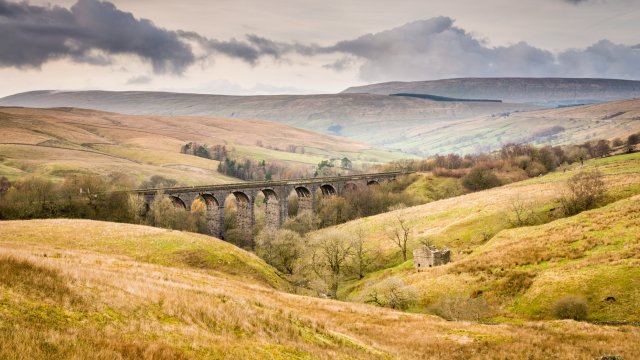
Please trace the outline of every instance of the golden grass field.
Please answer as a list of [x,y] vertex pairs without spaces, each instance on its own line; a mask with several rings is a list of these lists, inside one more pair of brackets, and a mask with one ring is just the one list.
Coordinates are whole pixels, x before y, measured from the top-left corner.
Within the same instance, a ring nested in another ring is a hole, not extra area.
[[[217,161],[179,153],[181,146],[192,141],[212,145],[225,145],[239,157],[252,159],[283,162],[294,167],[310,168],[325,159],[349,157],[355,165],[383,162],[399,159],[404,154],[374,149],[370,146],[343,138],[319,134],[268,121],[228,119],[209,117],[132,116],[78,109],[52,109],[0,108],[0,175],[12,179],[32,175],[39,175],[59,178],[70,173],[92,173],[104,175],[117,171],[135,176],[139,181],[158,174],[175,179],[186,185],[199,185],[239,181],[217,173]],[[289,145],[304,149],[304,154],[285,151]],[[262,147],[256,145],[260,140]]]
[[[557,358],[588,359],[607,354],[616,354],[630,359],[640,351],[640,329],[629,326],[600,326],[570,321],[552,321],[489,325],[467,322],[450,322],[430,315],[412,314],[361,304],[341,302],[284,293],[265,282],[266,265],[254,257],[217,240],[203,236],[131,225],[72,220],[4,221],[0,229],[0,359],[94,358],[99,359],[213,359],[219,358],[286,359],[464,359],[473,358],[506,359],[516,358],[543,359]],[[188,265],[175,260],[176,252],[196,248],[222,259],[232,258],[243,271],[231,275],[226,267],[216,267],[217,260],[212,260],[212,267]]]
[[[640,99],[631,99],[598,104],[573,107],[517,112],[470,117],[458,120],[440,121],[436,119],[414,127],[408,131],[405,138],[396,146],[405,149],[416,147],[427,151],[435,149],[440,153],[454,152],[467,153],[497,149],[500,144],[511,142],[519,143],[526,142],[557,145],[576,144],[592,140],[621,138],[625,139],[630,134],[640,132]],[[542,136],[543,132],[557,126],[561,126],[563,130],[552,136]]]
[[[345,223],[336,227],[347,234],[364,233],[367,247],[382,269],[371,273],[361,280],[350,280],[342,290],[342,298],[361,302],[370,290],[392,275],[419,289],[421,299],[414,311],[425,311],[444,297],[460,295],[466,298],[479,291],[494,304],[492,317],[526,318],[531,319],[550,318],[550,306],[562,295],[575,293],[587,296],[592,310],[591,319],[595,321],[640,321],[640,313],[637,306],[640,301],[637,289],[640,284],[639,260],[640,229],[638,201],[640,192],[640,153],[587,161],[584,167],[578,165],[566,171],[560,170],[544,176],[492,189],[394,211]],[[549,216],[559,205],[557,200],[564,189],[565,180],[578,171],[596,169],[604,174],[610,205],[577,216],[553,221]],[[453,262],[445,266],[418,272],[412,268],[412,260],[403,263],[398,248],[387,236],[388,229],[393,227],[398,218],[405,219],[411,227],[410,250],[426,240],[440,247],[449,247],[453,253]],[[536,213],[543,225],[514,228],[508,219],[513,216],[511,206],[517,202],[524,203]],[[499,291],[506,278],[526,277],[527,289],[506,294]],[[618,301],[612,305],[603,301],[611,295]],[[329,228],[317,232],[333,231]]]

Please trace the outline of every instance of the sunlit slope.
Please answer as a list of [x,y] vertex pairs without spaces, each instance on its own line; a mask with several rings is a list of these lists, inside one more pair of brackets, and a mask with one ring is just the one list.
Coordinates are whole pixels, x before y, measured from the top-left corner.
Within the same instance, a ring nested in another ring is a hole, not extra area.
[[[508,112],[534,110],[542,107],[528,104],[519,104],[476,102],[445,102],[406,97],[365,94],[280,95],[270,96],[232,96],[174,93],[148,92],[62,91],[35,91],[10,96],[0,100],[0,105],[10,106],[51,107],[69,106],[130,114],[179,116],[186,115],[203,115],[229,118],[264,119],[323,133],[339,134],[369,144],[390,149],[413,150],[406,146],[405,139],[412,136],[414,129],[450,121]],[[420,146],[420,150],[439,151]]]
[[373,286],[389,276],[400,277],[405,283],[417,288],[421,294],[418,307],[428,309],[444,299],[460,296],[464,298],[481,295],[487,302],[486,316],[521,317],[535,319],[553,319],[553,305],[563,297],[570,295],[585,296],[589,307],[589,321],[640,321],[640,312],[637,305],[640,301],[640,294],[637,290],[640,283],[640,196],[634,196],[595,210],[589,211],[573,217],[554,221],[544,225],[503,230],[486,243],[476,248],[467,257],[455,257],[453,263],[440,267],[418,272],[406,265],[373,274],[353,288],[354,292],[351,297],[355,300]]
[[61,177],[68,173],[79,172],[106,174],[116,171],[131,174],[141,179],[157,174],[176,179],[185,184],[206,184],[235,181],[216,172],[218,161],[179,153],[181,146],[192,141],[210,145],[225,145],[236,157],[287,163],[292,166],[310,167],[325,159],[349,157],[355,164],[394,160],[403,155],[377,150],[369,146],[342,138],[319,134],[271,122],[199,117],[132,116],[77,109],[50,109],[0,108],[0,176],[17,177],[32,174]]
[[[560,353],[574,359],[589,359],[612,353],[631,359],[640,349],[640,331],[634,327],[603,327],[572,322],[526,323],[519,325],[483,325],[464,322],[449,322],[430,316],[403,313],[361,304],[346,303],[287,294],[263,285],[263,281],[250,277],[239,281],[238,274],[227,275],[228,268],[202,269],[178,263],[148,260],[154,258],[171,257],[171,252],[158,253],[165,242],[184,243],[183,247],[206,247],[204,237],[161,230],[163,234],[148,234],[148,228],[125,225],[128,230],[109,232],[104,223],[51,220],[51,221],[1,222],[0,250],[0,358],[13,359],[85,358],[172,359],[250,358],[255,359],[389,359],[431,359],[506,358],[514,354],[528,354],[533,358],[548,358]],[[214,252],[235,252],[217,244]],[[86,239],[76,233],[88,227]],[[47,236],[38,234],[37,227],[52,234]],[[234,255],[242,259],[238,249]]]
[[608,101],[640,97],[640,81],[611,79],[585,78],[458,78],[427,81],[399,82],[391,82],[352,87],[347,89],[342,93],[359,93],[382,94],[405,93],[426,94],[457,98],[476,99],[494,99],[509,102],[546,104],[550,106]]
[[406,149],[421,148],[430,151],[444,153],[448,152],[469,153],[480,151],[492,151],[509,142],[520,143],[532,143],[538,145],[577,144],[592,140],[620,138],[624,140],[628,135],[640,132],[640,99],[631,99],[599,104],[534,111],[497,114],[444,122],[434,121],[413,127],[399,146]]
[[439,246],[447,246],[455,250],[454,256],[458,259],[503,229],[510,227],[509,219],[512,204],[516,201],[524,202],[538,213],[544,215],[557,206],[556,200],[565,190],[565,183],[568,178],[581,171],[597,169],[604,174],[604,180],[609,189],[609,196],[618,199],[629,197],[640,192],[640,153],[636,153],[586,161],[584,166],[574,165],[564,171],[560,169],[544,176],[500,187],[385,213],[348,222],[335,227],[354,234],[359,228],[364,230],[371,248],[382,249],[382,255],[387,255],[396,260],[398,248],[387,238],[386,231],[396,223],[398,218],[406,220],[411,228],[411,244],[415,246],[422,240],[428,240]]
[[[467,297],[481,292],[496,305],[496,314],[534,318],[548,318],[553,303],[566,293],[584,294],[592,303],[592,319],[638,321],[640,314],[632,306],[638,302],[637,287],[640,275],[637,270],[640,227],[638,216],[638,197],[632,197],[640,192],[640,153],[588,161],[584,166],[501,187],[356,220],[337,227],[348,233],[365,232],[367,247],[376,260],[377,267],[388,269],[375,271],[362,280],[350,283],[344,288],[343,296],[353,301],[363,301],[368,291],[390,276],[397,276],[422,291],[418,307],[425,309],[447,296],[459,295]],[[552,221],[545,225],[506,230],[515,226],[511,220],[515,218],[513,207],[520,204],[532,209],[543,222],[552,220],[549,216],[559,205],[556,200],[563,193],[565,180],[579,171],[597,169],[604,173],[610,201],[621,200],[607,207],[566,219]],[[453,264],[420,272],[412,270],[412,260],[402,264],[397,246],[386,235],[399,218],[405,220],[411,228],[410,250],[424,240],[441,247],[446,246],[453,250]],[[517,285],[504,285],[512,276],[531,284],[529,291],[520,293]],[[619,300],[613,305],[603,300],[610,296]],[[500,292],[514,286],[515,292]]]
[[[203,115],[229,118],[264,119],[323,133],[338,134],[375,146],[423,155],[453,152],[461,154],[495,149],[508,142],[529,142],[540,144],[574,143],[603,138],[624,137],[640,130],[637,112],[640,100],[616,101],[606,104],[568,108],[542,110],[544,106],[518,103],[436,101],[411,97],[352,93],[317,95],[245,96],[227,96],[152,92],[54,91],[37,91],[13,95],[0,100],[0,105],[40,107],[70,106],[141,115],[199,116]],[[625,99],[640,94],[636,81],[629,92],[589,86],[584,87],[602,95],[598,101]],[[573,96],[579,93],[574,87],[559,86],[556,90]],[[487,98],[480,96],[455,96],[463,98]],[[532,92],[525,85],[524,96]],[[545,85],[535,89],[545,92]]]
[[15,246],[42,246],[60,249],[75,249],[125,257],[141,262],[184,268],[201,269],[207,272],[223,273],[277,288],[281,287],[284,283],[273,268],[256,256],[224,241],[212,237],[199,234],[169,230],[146,226],[86,220],[50,219],[52,220],[8,221],[2,222],[0,228],[0,238],[3,244]]

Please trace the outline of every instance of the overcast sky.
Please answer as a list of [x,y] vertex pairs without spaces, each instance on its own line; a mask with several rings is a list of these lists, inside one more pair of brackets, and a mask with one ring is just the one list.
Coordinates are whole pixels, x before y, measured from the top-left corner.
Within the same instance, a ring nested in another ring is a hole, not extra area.
[[0,96],[31,90],[53,89],[153,90],[232,94],[256,94],[336,92],[350,86],[374,82],[400,80],[405,81],[474,76],[537,76],[598,77],[640,79],[640,0],[354,0],[305,1],[301,0],[115,0],[108,2],[93,0],[20,1],[0,0]]

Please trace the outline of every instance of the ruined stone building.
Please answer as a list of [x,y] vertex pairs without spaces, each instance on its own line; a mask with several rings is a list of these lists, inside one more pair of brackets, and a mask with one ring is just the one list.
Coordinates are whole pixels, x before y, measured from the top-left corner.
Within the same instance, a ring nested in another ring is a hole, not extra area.
[[413,250],[414,268],[419,269],[428,268],[436,266],[443,265],[450,262],[450,250],[446,249],[440,250],[431,246],[421,245]]

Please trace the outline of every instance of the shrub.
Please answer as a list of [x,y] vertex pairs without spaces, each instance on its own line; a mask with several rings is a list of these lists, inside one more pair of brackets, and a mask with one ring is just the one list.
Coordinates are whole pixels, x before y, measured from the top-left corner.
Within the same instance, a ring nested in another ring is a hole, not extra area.
[[573,215],[578,213],[595,207],[599,201],[603,198],[606,191],[606,187],[603,180],[603,176],[599,171],[595,170],[596,171],[581,172],[572,176],[567,182],[567,186],[569,193],[563,196],[560,200],[564,211],[566,215]]
[[556,301],[553,307],[553,312],[554,316],[560,319],[571,319],[579,321],[584,320],[588,317],[589,310],[587,301],[584,296],[576,295],[569,295],[563,297]]
[[369,292],[366,297],[365,302],[372,303],[381,306],[404,310],[414,304],[418,298],[418,291],[415,287],[405,284],[403,280],[394,276],[383,281]]
[[286,229],[273,230],[269,229],[265,229],[260,232],[256,238],[256,254],[283,273],[291,275],[298,270],[299,263],[303,250],[303,240],[297,232]]
[[170,198],[161,194],[158,194],[151,205],[148,219],[153,226],[177,230],[189,231],[194,232],[198,230],[198,218],[184,208],[177,207]]
[[478,296],[473,298],[468,298],[458,294],[459,295],[445,296],[442,298],[435,304],[430,307],[430,310],[435,314],[443,318],[451,321],[470,320],[480,321],[483,318],[489,317],[492,312],[490,306],[482,296]]
[[492,188],[500,185],[501,183],[497,176],[488,168],[483,166],[477,166],[473,168],[468,174],[462,178],[462,184],[468,189],[472,191],[477,191]]

